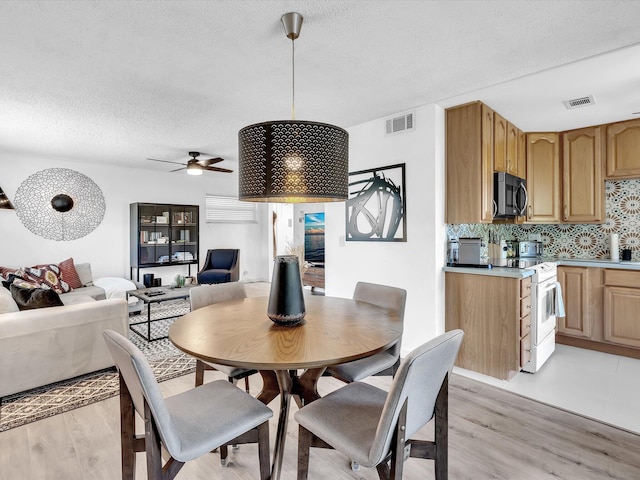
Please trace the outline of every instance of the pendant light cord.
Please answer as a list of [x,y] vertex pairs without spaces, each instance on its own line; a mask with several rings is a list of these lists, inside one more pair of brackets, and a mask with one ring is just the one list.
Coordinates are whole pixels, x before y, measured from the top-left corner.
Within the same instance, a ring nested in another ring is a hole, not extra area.
[[295,41],[292,37],[292,120],[295,120]]

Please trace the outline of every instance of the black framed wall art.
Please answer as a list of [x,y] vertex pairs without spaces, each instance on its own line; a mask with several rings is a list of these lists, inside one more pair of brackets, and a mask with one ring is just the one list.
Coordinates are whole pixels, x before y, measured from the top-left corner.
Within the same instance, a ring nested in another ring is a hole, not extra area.
[[348,199],[346,203],[346,241],[369,241],[406,242],[406,202],[405,179],[405,163],[359,171],[349,173],[349,184]]

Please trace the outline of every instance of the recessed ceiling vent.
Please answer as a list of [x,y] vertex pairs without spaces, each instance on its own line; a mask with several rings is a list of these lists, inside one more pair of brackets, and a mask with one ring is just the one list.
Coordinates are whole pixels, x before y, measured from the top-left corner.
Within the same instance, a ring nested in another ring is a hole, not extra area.
[[590,96],[564,101],[563,102],[567,109],[573,109],[593,105],[596,103],[593,95],[588,95]]
[[413,130],[415,127],[415,112],[411,112],[398,116],[386,119],[385,122],[385,131],[386,135],[390,135],[401,132],[406,131]]

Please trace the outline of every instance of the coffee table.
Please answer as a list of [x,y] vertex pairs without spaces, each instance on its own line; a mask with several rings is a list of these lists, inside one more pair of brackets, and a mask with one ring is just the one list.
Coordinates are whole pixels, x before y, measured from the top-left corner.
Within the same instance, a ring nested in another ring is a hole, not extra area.
[[[185,299],[189,297],[189,290],[196,285],[186,285],[180,288],[162,287],[154,287],[127,291],[127,296],[133,296],[143,301],[147,308],[147,319],[142,321],[130,323],[130,329],[135,333],[144,339],[149,342],[160,340],[168,337],[168,335],[160,336],[161,337],[151,338],[151,323],[156,321],[165,320],[169,318],[173,318],[177,315],[152,319],[151,310],[152,304],[158,304],[165,301],[181,299]],[[132,327],[141,324],[147,324],[147,333],[146,337]],[[162,292],[157,294],[154,292]]]

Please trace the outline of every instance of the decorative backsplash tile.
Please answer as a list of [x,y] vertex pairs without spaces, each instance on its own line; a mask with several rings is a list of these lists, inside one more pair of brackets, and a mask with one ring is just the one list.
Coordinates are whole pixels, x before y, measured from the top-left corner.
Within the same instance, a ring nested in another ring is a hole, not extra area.
[[447,225],[448,238],[473,237],[481,237],[487,242],[489,232],[495,232],[499,238],[509,240],[527,240],[531,234],[538,234],[543,242],[545,255],[563,258],[577,258],[600,259],[609,258],[609,235],[614,232],[619,234],[620,249],[628,248],[632,250],[632,261],[640,261],[640,179],[605,181],[606,221],[602,224],[541,224],[507,225],[469,224]]

